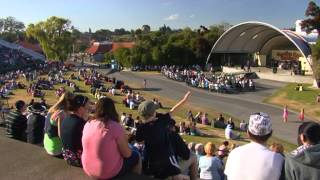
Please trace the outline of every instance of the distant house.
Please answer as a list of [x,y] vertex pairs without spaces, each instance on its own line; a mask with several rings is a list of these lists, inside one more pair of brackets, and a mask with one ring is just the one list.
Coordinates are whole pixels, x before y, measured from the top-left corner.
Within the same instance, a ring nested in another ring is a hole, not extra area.
[[108,52],[113,52],[120,48],[133,48],[135,44],[134,42],[112,42],[107,41],[103,42],[93,42],[91,46],[86,50],[86,53],[90,55],[93,59],[95,61],[102,61],[104,58],[104,54]]

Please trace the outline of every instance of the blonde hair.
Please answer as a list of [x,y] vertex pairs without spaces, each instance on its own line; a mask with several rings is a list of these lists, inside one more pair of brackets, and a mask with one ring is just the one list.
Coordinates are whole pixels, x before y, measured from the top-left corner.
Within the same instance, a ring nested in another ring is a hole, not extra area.
[[268,148],[271,150],[271,151],[282,154],[284,153],[284,148],[282,144],[274,143]]
[[215,154],[216,149],[215,145],[211,142],[208,142],[205,146],[204,148],[205,152],[207,155],[211,155],[211,156]]
[[69,103],[68,101],[73,97],[73,94],[69,92],[65,92],[54,105],[50,108],[48,112],[51,113],[53,113],[58,110],[67,110],[67,107]]

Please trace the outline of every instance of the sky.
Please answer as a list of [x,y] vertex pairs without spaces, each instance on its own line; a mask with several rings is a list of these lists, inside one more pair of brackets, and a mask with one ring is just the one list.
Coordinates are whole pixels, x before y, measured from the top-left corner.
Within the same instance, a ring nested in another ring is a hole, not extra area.
[[[142,27],[142,25],[147,24],[154,30],[165,24],[174,29],[188,27],[195,29],[201,25],[208,26],[225,22],[229,23],[233,25],[246,21],[262,21],[273,25],[280,28],[289,28],[294,26],[296,20],[305,18],[304,13],[309,1],[310,0],[0,0],[0,18],[12,16],[26,24],[39,22],[45,20],[51,16],[57,16],[69,19],[75,27],[82,31],[86,31],[90,28],[94,31],[100,29],[108,29],[113,30],[117,28],[124,28],[128,30]],[[319,4],[320,0],[314,1]]]

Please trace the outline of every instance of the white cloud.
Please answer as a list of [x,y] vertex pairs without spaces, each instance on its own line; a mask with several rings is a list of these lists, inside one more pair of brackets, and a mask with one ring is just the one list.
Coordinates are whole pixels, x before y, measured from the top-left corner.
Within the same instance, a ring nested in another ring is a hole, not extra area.
[[178,19],[179,18],[179,14],[173,14],[165,18],[164,19],[164,20],[169,21],[173,21]]
[[192,14],[188,17],[192,19],[195,17],[195,14]]

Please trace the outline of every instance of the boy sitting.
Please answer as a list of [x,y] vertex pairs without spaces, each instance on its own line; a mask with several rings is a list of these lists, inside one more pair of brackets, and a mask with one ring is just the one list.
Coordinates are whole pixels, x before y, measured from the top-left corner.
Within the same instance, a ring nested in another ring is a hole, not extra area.
[[137,128],[136,137],[137,142],[144,142],[145,146],[145,152],[143,164],[144,172],[153,176],[156,178],[164,179],[170,177],[174,179],[190,179],[180,173],[190,168],[191,179],[196,179],[196,173],[197,169],[196,165],[196,159],[195,155],[190,154],[189,150],[187,156],[181,158],[186,161],[180,165],[177,159],[179,152],[179,147],[176,146],[177,142],[172,140],[176,138],[170,138],[171,134],[169,128],[170,124],[174,124],[174,120],[170,116],[184,103],[185,103],[190,95],[190,92],[188,92],[181,101],[176,104],[168,113],[164,114],[156,113],[156,105],[151,101],[145,101],[140,104],[138,108],[138,112],[142,117],[144,123]]

